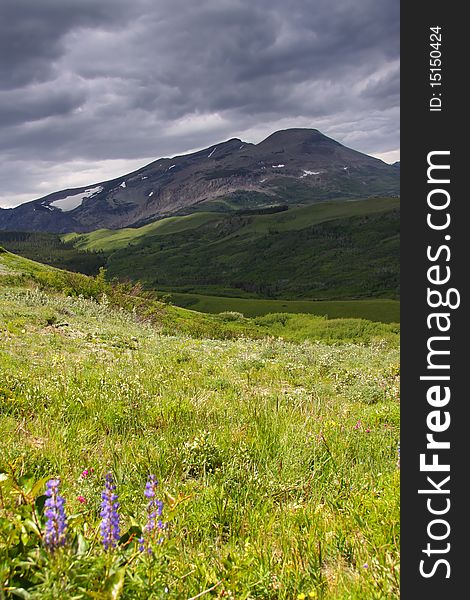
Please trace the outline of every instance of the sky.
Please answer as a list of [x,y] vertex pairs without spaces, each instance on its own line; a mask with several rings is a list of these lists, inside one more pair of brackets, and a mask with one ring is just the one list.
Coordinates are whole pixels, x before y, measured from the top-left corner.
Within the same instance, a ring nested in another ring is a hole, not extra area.
[[0,0],[0,207],[11,207],[58,190],[89,185],[125,174],[159,158],[183,154],[235,137],[257,144],[275,130],[297,127],[312,127],[348,146],[391,163],[399,159],[399,0]]

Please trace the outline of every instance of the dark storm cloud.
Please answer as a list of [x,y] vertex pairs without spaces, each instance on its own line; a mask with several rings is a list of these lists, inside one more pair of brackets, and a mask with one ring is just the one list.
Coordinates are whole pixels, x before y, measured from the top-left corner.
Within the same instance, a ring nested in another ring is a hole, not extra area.
[[0,189],[0,202],[6,205],[58,189],[71,180],[70,168],[75,168],[76,186],[93,182],[83,178],[94,172],[99,180],[115,175],[108,161],[137,160],[175,154],[235,136],[256,142],[278,128],[294,126],[316,127],[343,142],[365,152],[385,152],[398,149],[399,55],[399,4],[397,0],[297,0],[291,2],[234,0],[99,0],[2,0],[0,7]]
[[2,0],[0,7],[0,87],[4,89],[26,85],[32,82],[51,80],[57,73],[55,61],[64,53],[63,38],[72,30],[83,27],[112,27],[118,25],[121,19],[129,13],[129,2],[117,0],[43,0]]
[[0,93],[0,126],[10,126],[35,121],[39,121],[51,116],[65,115],[72,112],[80,106],[83,102],[85,97],[83,92],[77,89],[73,91],[68,89],[62,90],[51,90],[44,86],[38,86],[33,95],[27,94],[20,90],[12,90],[8,92]]

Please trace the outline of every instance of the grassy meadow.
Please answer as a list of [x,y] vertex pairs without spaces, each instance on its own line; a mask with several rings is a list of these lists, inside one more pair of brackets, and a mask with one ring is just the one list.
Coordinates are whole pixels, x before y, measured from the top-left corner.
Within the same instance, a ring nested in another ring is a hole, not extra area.
[[272,313],[298,313],[325,316],[330,319],[345,318],[358,318],[385,323],[398,323],[400,319],[399,301],[386,299],[350,300],[335,301],[287,300],[230,297],[222,296],[211,296],[195,294],[182,294],[169,292],[169,297],[176,305],[198,311],[217,314],[226,311],[232,311],[241,313],[247,317],[254,317],[266,315]]
[[[137,288],[109,286],[101,274],[94,278],[64,272],[3,252],[0,256],[0,569],[1,597],[33,599],[140,599],[175,598],[371,600],[399,599],[399,374],[398,325],[354,319],[327,319],[313,315],[275,314],[249,319],[234,311],[212,316],[168,305]],[[44,484],[49,478],[59,478],[68,518],[66,545],[50,552],[44,545]],[[120,504],[120,544],[106,553],[100,541],[100,495],[106,473],[112,471]],[[138,540],[147,519],[144,489],[149,473],[157,476],[165,526],[151,553],[140,551]]]

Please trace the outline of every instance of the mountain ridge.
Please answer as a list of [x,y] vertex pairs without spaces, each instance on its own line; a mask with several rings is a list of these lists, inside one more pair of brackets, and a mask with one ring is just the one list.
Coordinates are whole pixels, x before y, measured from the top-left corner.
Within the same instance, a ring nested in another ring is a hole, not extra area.
[[256,145],[235,137],[192,153],[158,159],[132,172],[119,177],[85,186],[61,190],[10,209],[0,209],[0,230],[39,231],[60,233],[92,231],[103,227],[114,229],[138,225],[172,215],[187,214],[200,209],[220,211],[285,204],[303,205],[340,197],[349,198],[399,194],[399,173],[397,168],[345,146],[314,129],[294,128],[276,131]]

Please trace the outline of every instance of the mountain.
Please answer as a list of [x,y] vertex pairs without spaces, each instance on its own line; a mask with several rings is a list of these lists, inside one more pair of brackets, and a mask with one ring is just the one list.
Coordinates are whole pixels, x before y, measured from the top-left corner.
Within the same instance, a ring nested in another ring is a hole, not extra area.
[[168,216],[189,214],[200,210],[220,212],[289,204],[303,205],[334,198],[355,198],[373,196],[399,195],[399,170],[379,160],[346,147],[314,129],[287,129],[274,133],[257,145],[234,138],[194,153],[168,158],[161,158],[138,170],[115,179],[77,188],[62,190],[11,209],[0,209],[0,229],[13,231],[86,232],[102,228],[116,229],[148,223]]

